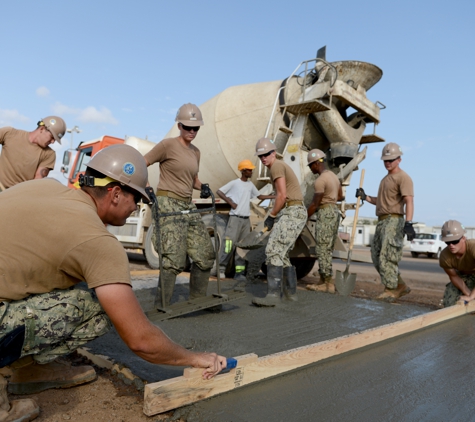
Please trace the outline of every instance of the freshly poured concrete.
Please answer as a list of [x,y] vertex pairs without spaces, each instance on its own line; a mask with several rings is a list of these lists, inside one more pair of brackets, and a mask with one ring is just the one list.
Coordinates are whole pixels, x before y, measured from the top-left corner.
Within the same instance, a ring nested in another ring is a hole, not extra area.
[[[314,420],[331,421],[472,420],[471,415],[475,409],[472,362],[471,351],[475,349],[475,333],[473,316],[465,316],[444,324],[330,359],[291,373],[239,389],[178,410],[175,415],[190,421],[215,421]],[[426,308],[398,305],[298,290],[299,303],[288,303],[276,308],[258,308],[249,304],[253,294],[265,296],[266,284],[247,286],[248,298],[225,305],[224,312],[213,314],[204,311],[159,323],[160,327],[175,341],[192,350],[211,351],[230,357],[253,352],[262,356],[314,343],[397,321],[427,312]],[[183,374],[180,368],[158,366],[145,362],[129,351],[116,334],[112,332],[89,344],[93,353],[105,354],[129,367],[136,375],[151,383]],[[157,279],[135,281],[137,295],[144,309],[150,309],[153,299],[153,288]],[[187,285],[177,285],[175,297],[187,295]],[[223,283],[224,288],[230,287],[232,283]]]

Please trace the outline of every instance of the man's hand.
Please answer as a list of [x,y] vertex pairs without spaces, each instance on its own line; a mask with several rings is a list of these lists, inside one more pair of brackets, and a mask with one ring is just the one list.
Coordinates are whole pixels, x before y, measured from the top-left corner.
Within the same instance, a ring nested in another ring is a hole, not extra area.
[[265,219],[264,224],[264,225],[268,230],[268,231],[272,230],[273,226],[275,222],[275,217],[274,217],[270,215]]
[[226,368],[226,358],[215,353],[199,353],[197,356],[197,362],[193,366],[195,367],[206,368],[202,375],[203,379],[210,379],[216,375],[222,370]]
[[201,189],[200,198],[205,199],[209,198],[211,195],[211,189],[209,188],[209,184],[203,183],[201,185]]
[[413,226],[412,222],[410,222],[406,221],[404,227],[404,233],[406,236],[408,241],[412,241],[415,237],[416,234],[414,229]]
[[363,188],[357,188],[355,197],[357,198],[360,197],[364,204],[364,200],[365,201],[367,196]]

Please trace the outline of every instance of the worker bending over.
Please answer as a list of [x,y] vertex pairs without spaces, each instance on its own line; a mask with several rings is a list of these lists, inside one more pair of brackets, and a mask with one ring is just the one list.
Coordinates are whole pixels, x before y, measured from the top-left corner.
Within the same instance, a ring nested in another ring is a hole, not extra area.
[[[145,161],[138,151],[128,145],[113,145],[97,153],[88,164],[85,175],[80,177],[80,190],[69,189],[54,179],[24,182],[2,193],[0,203],[0,247],[2,251],[0,258],[0,366],[0,421],[31,420],[39,414],[39,408],[33,399],[26,399],[9,402],[6,390],[14,394],[34,394],[49,388],[66,388],[96,379],[96,373],[91,366],[71,366],[55,359],[74,351],[88,342],[106,333],[113,324],[122,339],[131,350],[146,361],[157,364],[203,367],[203,378],[212,377],[227,365],[224,358],[213,353],[194,353],[174,343],[157,327],[151,324],[143,312],[132,290],[127,254],[118,240],[106,229],[105,225],[123,226],[142,198],[149,202],[145,189],[148,177]],[[88,288],[77,284],[85,280]]]
[[[256,197],[261,200],[269,199],[273,199],[274,195],[260,195],[254,184],[249,180],[252,176],[253,170],[255,167],[250,160],[243,160],[238,165],[238,169],[241,173],[241,177],[233,180],[223,186],[217,191],[217,195],[226,202],[228,203],[231,208],[224,236],[224,241],[221,245],[219,262],[220,278],[225,278],[225,270],[236,249],[236,243],[243,240],[246,235],[250,233],[251,229],[250,220],[250,200]],[[236,253],[234,257],[235,267],[235,274],[234,279],[240,282],[246,282],[246,277],[244,276],[245,266],[245,260]]]
[[[192,194],[194,189],[201,191],[200,198],[207,198],[212,194],[208,184],[202,184],[198,177],[200,154],[199,149],[192,144],[200,128],[204,123],[201,112],[196,105],[189,103],[183,105],[178,111],[175,119],[180,135],[175,138],[164,139],[145,155],[147,166],[160,162],[160,177],[156,194],[160,213],[182,212],[197,209],[192,200]],[[164,286],[165,306],[169,305],[171,300],[177,275],[185,269],[187,253],[193,262],[190,273],[190,298],[205,297],[207,293],[210,273],[215,257],[214,251],[209,234],[199,214],[195,213],[160,218],[160,240],[156,236],[155,241],[157,251],[159,246],[157,242],[161,242],[162,262],[162,269],[158,286],[157,298],[161,297],[161,287],[162,280]]]
[[281,302],[281,283],[287,299],[297,301],[297,296],[296,292],[297,284],[296,268],[290,264],[289,253],[303,229],[307,219],[307,213],[303,203],[303,197],[297,177],[289,165],[277,159],[274,141],[267,138],[261,138],[256,145],[256,154],[261,161],[270,171],[270,176],[276,195],[274,205],[264,223],[267,230],[272,230],[266,248],[267,280],[268,292],[265,298],[255,297],[251,302],[257,306],[275,306]]
[[389,143],[383,147],[381,158],[388,173],[380,183],[377,197],[366,195],[362,187],[357,189],[356,196],[376,206],[376,214],[379,218],[371,248],[371,256],[376,269],[380,275],[382,284],[386,287],[384,292],[376,298],[391,302],[398,298],[409,293],[410,289],[401,278],[399,271],[398,264],[402,257],[405,234],[408,241],[412,241],[415,236],[412,219],[414,211],[414,195],[413,182],[409,175],[399,167],[403,153],[398,144],[394,143]]
[[19,183],[30,180],[43,178],[47,177],[50,171],[54,169],[56,154],[49,146],[56,141],[60,143],[63,136],[66,130],[66,124],[62,118],[55,116],[49,116],[39,121],[36,129],[31,132],[15,129],[11,127],[6,127],[0,128],[0,145],[2,145],[2,152],[0,155],[0,191],[7,189]]
[[307,289],[312,290],[331,293],[335,293],[335,287],[333,278],[332,259],[333,251],[338,232],[340,220],[340,213],[335,202],[343,200],[342,187],[337,176],[325,167],[326,157],[322,150],[314,149],[309,152],[307,158],[309,167],[313,174],[319,175],[314,184],[315,192],[312,202],[307,209],[307,215],[309,219],[316,212],[315,236],[316,242],[316,251],[318,259],[320,279],[322,283],[321,285],[307,285]]

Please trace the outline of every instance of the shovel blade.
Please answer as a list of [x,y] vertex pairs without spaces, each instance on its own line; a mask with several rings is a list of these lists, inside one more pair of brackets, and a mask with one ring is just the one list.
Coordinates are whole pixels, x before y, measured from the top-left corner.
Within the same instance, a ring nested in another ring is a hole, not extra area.
[[347,270],[343,272],[336,270],[335,285],[337,290],[340,295],[347,296],[351,294],[354,289],[356,282],[356,274],[354,273],[349,274]]

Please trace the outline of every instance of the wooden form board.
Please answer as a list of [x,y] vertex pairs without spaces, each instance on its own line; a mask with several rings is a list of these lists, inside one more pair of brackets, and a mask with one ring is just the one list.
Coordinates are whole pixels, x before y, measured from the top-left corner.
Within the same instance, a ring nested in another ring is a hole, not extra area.
[[203,380],[201,376],[203,369],[193,368],[186,368],[183,376],[159,382],[146,385],[144,395],[144,414],[150,416],[180,407],[204,399],[308,365],[330,357],[367,346],[458,317],[475,311],[475,300],[466,305],[459,303],[454,306],[431,312],[411,318],[333,339],[285,351],[259,358],[256,354],[251,354],[237,357],[237,367],[224,374],[219,374],[211,380]]

